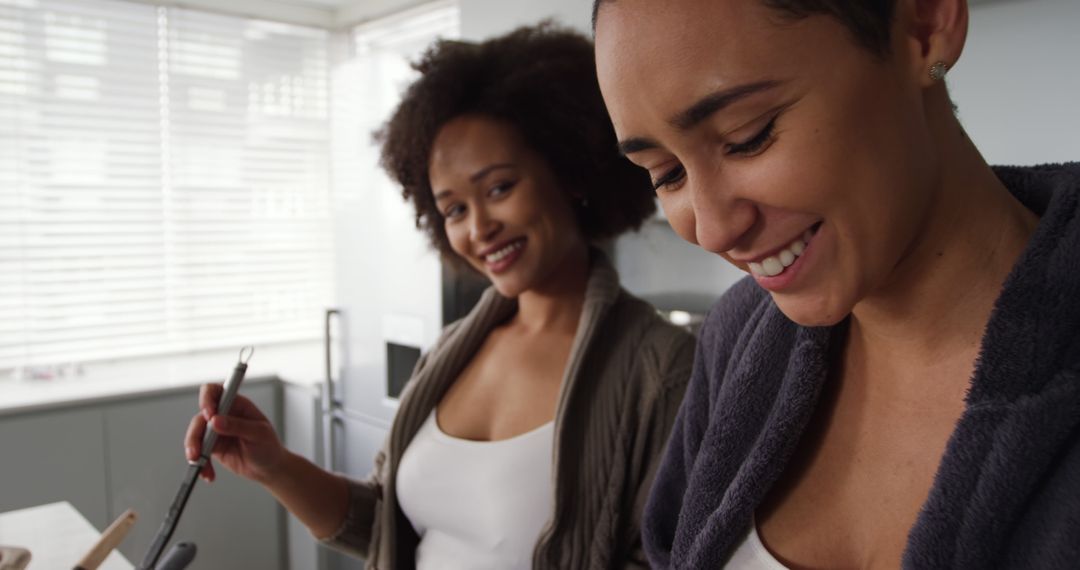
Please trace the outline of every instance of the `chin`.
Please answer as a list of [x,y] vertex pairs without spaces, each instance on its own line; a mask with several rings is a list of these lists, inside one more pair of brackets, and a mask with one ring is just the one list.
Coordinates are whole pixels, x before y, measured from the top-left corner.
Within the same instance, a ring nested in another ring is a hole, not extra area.
[[832,326],[841,322],[850,314],[852,306],[827,297],[814,297],[801,295],[792,296],[772,294],[773,300],[781,311],[791,320],[797,324],[806,327],[815,327]]
[[519,296],[529,288],[522,280],[513,275],[493,276],[489,274],[487,276],[498,293],[502,296],[508,298],[515,298]]

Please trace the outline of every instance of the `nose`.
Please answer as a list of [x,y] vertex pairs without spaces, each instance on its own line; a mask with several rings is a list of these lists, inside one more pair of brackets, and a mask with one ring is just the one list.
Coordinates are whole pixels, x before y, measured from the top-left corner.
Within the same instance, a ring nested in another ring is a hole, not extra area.
[[707,251],[718,254],[724,253],[736,247],[740,240],[753,226],[758,215],[756,206],[750,201],[739,197],[733,186],[715,171],[693,181],[688,175],[688,207],[692,225],[694,242]]
[[501,229],[502,225],[492,214],[486,206],[482,205],[476,205],[471,208],[471,213],[469,222],[470,240],[474,243],[483,243],[491,240]]

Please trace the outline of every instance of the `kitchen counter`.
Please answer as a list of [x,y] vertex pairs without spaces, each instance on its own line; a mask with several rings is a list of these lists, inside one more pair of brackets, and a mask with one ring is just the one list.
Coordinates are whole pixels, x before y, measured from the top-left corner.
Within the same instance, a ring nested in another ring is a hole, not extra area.
[[[239,349],[155,358],[141,359],[120,363],[87,364],[83,374],[44,380],[0,380],[0,417],[63,407],[102,403],[130,398],[186,391],[205,382],[222,381],[232,372]],[[277,379],[287,383],[309,386],[319,383],[324,375],[323,367],[324,357],[321,341],[308,343],[257,347],[246,374],[245,384],[271,381]]]

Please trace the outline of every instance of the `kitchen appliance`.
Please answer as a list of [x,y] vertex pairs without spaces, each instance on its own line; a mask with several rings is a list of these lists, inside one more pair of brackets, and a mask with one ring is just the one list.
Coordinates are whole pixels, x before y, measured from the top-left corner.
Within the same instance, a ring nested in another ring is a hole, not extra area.
[[[334,306],[325,314],[325,371],[321,409],[321,463],[324,468],[362,479],[369,474],[397,410],[397,399],[422,352],[434,345],[443,326],[443,269],[439,258],[417,227],[411,204],[402,199],[400,187],[390,181],[379,167],[379,146],[371,139],[397,105],[403,90],[418,74],[410,66],[436,37],[457,37],[458,11],[455,3],[437,2],[357,26],[347,41],[333,47],[331,132],[336,291]],[[323,552],[327,568],[362,568],[364,563],[337,554]],[[455,298],[465,290],[452,283],[450,296]]]

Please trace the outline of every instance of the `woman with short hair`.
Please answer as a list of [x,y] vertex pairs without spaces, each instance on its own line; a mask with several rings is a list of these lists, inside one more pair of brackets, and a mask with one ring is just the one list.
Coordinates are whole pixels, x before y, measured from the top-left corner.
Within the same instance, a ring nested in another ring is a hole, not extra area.
[[723,257],[750,274],[723,296],[703,325],[694,374],[645,513],[644,537],[655,568],[899,568],[1080,568],[1080,167],[1075,164],[1004,168],[988,166],[955,115],[944,79],[964,48],[969,15],[966,0],[676,0],[607,0],[599,2],[594,24],[599,79],[624,155],[649,171],[667,217],[681,237]]

